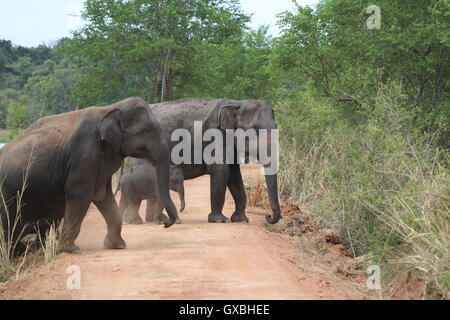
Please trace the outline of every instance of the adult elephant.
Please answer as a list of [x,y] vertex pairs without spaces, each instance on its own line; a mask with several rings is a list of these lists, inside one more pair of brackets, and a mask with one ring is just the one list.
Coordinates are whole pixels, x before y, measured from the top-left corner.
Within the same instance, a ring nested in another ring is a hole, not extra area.
[[[256,129],[254,130],[265,129],[269,130],[277,128],[272,107],[266,101],[258,100],[245,100],[241,101],[221,99],[184,99],[173,101],[150,105],[152,112],[156,116],[166,138],[170,143],[172,150],[178,142],[171,141],[171,135],[177,129],[187,129],[194,138],[194,121],[202,121],[202,128],[203,132],[209,129],[220,129],[225,137],[225,130],[232,129]],[[232,164],[206,164],[203,160],[201,164],[195,164],[192,160],[191,164],[180,164],[185,179],[192,179],[206,174],[210,175],[211,212],[208,217],[208,222],[227,222],[228,218],[222,214],[225,199],[226,187],[230,190],[235,202],[235,210],[231,218],[231,222],[249,222],[248,218],[245,213],[246,205],[246,194],[239,165],[237,161]],[[281,217],[278,195],[277,174],[266,174],[265,178],[272,211],[272,215],[266,215],[267,222],[271,224],[277,223]],[[194,139],[192,139],[191,149],[194,150]],[[223,140],[224,150],[227,144]],[[269,132],[268,138],[270,142],[271,137]],[[203,144],[203,151],[206,145]]]
[[23,247],[19,241],[26,234],[35,232],[37,227],[48,230],[50,224],[57,223],[64,218],[61,238],[65,251],[72,252],[80,251],[74,242],[79,233],[81,224],[92,201],[97,206],[107,223],[107,234],[104,243],[104,247],[118,249],[125,248],[125,243],[121,236],[121,217],[112,191],[111,180],[112,174],[117,171],[126,156],[150,159],[157,169],[159,187],[162,201],[170,217],[165,223],[166,228],[171,226],[179,216],[169,194],[169,147],[161,134],[161,130],[145,101],[139,98],[129,98],[106,107],[90,107],[82,110],[46,117],[37,121],[0,151],[0,176],[3,205],[0,211],[4,234],[4,238],[16,245],[18,254]]

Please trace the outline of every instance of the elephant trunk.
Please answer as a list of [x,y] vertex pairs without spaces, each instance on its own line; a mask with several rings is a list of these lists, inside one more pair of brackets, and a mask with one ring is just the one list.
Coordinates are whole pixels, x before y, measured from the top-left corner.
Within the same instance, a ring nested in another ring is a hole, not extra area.
[[159,154],[157,161],[155,161],[155,166],[157,175],[158,187],[160,198],[167,213],[170,218],[164,222],[164,226],[167,228],[171,226],[176,222],[178,218],[178,214],[175,206],[170,196],[169,188],[170,174],[170,168],[169,151],[167,145],[163,145],[163,149]]
[[183,182],[180,182],[178,187],[178,191],[180,199],[180,212],[183,212],[185,208],[185,197],[184,186]]
[[[281,211],[279,201],[278,192],[277,173],[273,171],[275,167],[277,170],[278,156],[278,140],[277,136],[272,136],[272,131],[267,137],[267,147],[266,151],[268,156],[270,155],[270,162],[264,163],[265,179],[270,203],[272,211],[272,215],[266,215],[266,221],[271,224],[277,223],[281,218]],[[273,119],[268,127],[271,129],[276,129],[276,125]]]
[[278,197],[277,174],[273,174],[275,175],[265,175],[265,180],[266,182],[269,199],[272,211],[272,215],[266,215],[266,221],[271,224],[274,224],[278,222],[281,218],[281,211]]

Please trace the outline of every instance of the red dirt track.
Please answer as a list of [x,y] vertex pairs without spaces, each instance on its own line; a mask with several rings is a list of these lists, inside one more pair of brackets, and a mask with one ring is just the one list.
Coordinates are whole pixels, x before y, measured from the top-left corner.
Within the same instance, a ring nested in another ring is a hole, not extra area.
[[[210,211],[209,192],[209,175],[194,180],[186,181],[186,212],[180,215],[183,222],[166,229],[159,225],[146,224],[140,225],[124,225],[122,234],[127,244],[127,250],[107,250],[103,248],[103,240],[106,234],[106,224],[95,206],[91,206],[82,226],[82,231],[76,242],[83,252],[79,255],[60,254],[52,263],[43,266],[19,280],[10,282],[0,295],[0,299],[269,299],[359,299],[366,298],[364,293],[357,289],[355,283],[343,279],[332,272],[310,261],[297,246],[295,238],[267,231],[265,227],[265,210],[248,208],[249,223],[207,224],[207,216]],[[81,271],[81,290],[68,290],[66,283],[69,276],[66,272],[69,265],[78,265]],[[227,194],[224,214],[229,217],[233,213],[234,205],[231,195]],[[259,167],[244,167],[244,175],[257,175]],[[178,195],[171,194],[178,207]],[[145,207],[143,203],[140,213],[144,217]]]

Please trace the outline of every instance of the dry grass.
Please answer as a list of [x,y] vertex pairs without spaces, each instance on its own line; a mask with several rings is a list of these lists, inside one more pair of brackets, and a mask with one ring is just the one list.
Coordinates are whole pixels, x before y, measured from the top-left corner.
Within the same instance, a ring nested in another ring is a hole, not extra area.
[[281,171],[279,175],[280,193],[283,200],[293,203],[320,220],[326,227],[337,231],[345,246],[349,248],[355,256],[373,257],[373,263],[381,266],[384,288],[396,278],[412,268],[425,284],[427,297],[448,299],[450,292],[450,159],[447,151],[433,148],[432,137],[418,136],[411,130],[410,119],[413,115],[401,107],[401,93],[381,90],[373,110],[378,114],[357,126],[341,120],[335,114],[331,122],[325,121],[330,109],[316,105],[303,117],[298,117],[280,124],[281,130],[286,133],[281,136]]
[[421,194],[395,196],[387,202],[384,211],[367,202],[366,206],[372,210],[394,231],[403,239],[407,246],[401,249],[402,255],[395,259],[391,259],[389,263],[396,264],[409,265],[419,271],[420,276],[424,281],[424,292],[428,292],[431,287],[442,299],[450,299],[450,197],[445,197],[446,187],[434,180],[430,181],[426,179],[423,183],[425,189]]
[[[4,195],[0,191],[1,206],[5,219],[0,219],[0,283],[17,279],[25,272],[33,268],[39,259],[39,255],[31,252],[32,243],[26,241],[27,236],[23,239],[21,239],[27,226],[20,223],[22,211],[22,200],[27,187],[28,176],[32,162],[33,147],[27,165],[24,171],[22,187],[17,193],[15,198],[16,204],[16,210],[15,214],[9,214],[7,201],[15,201],[10,199],[5,199]],[[59,248],[57,237],[57,231],[55,226],[52,226],[47,234],[46,240],[41,244],[45,263],[52,261],[58,252]],[[20,257],[15,257],[15,248],[19,245],[19,241],[26,246],[25,251]],[[17,240],[13,239],[13,234],[18,234]],[[0,185],[0,190],[3,183],[3,180]],[[10,220],[13,215],[14,221]],[[38,235],[40,230],[36,230]],[[29,237],[36,239],[37,237]]]
[[39,239],[40,241],[44,257],[44,264],[47,264],[54,260],[56,256],[60,251],[61,247],[58,238],[58,232],[57,228],[54,224],[52,225],[51,225],[46,235],[44,242],[43,239]]
[[[4,220],[0,218],[0,281],[5,281],[14,275],[18,277],[25,262],[29,247],[27,246],[24,254],[19,262],[14,257],[14,252],[19,243],[18,242],[25,229],[23,225],[19,231],[22,203],[22,199],[27,186],[28,173],[31,163],[29,160],[23,179],[22,189],[16,193],[16,210],[13,221],[10,220],[11,216],[8,211],[7,201],[10,199],[6,199],[1,191],[0,193],[1,201],[1,206],[6,218],[6,226],[2,221]],[[19,234],[17,241],[12,236],[17,233]],[[0,185],[0,190],[3,182]]]
[[268,198],[266,186],[261,177],[255,183],[255,179],[248,179],[246,184],[247,204],[250,207],[259,207],[268,208]]
[[[424,292],[432,292],[428,297],[448,299],[450,295],[450,199],[449,195],[450,175],[448,169],[437,160],[438,155],[425,147],[420,149],[413,144],[404,142],[404,137],[390,137],[387,141],[380,138],[359,136],[348,143],[341,142],[349,138],[324,135],[325,142],[314,144],[307,153],[304,147],[291,147],[289,153],[285,153],[283,170],[280,175],[280,180],[282,196],[297,204],[308,212],[312,212],[326,223],[327,227],[337,230],[344,242],[353,252],[355,256],[370,256],[375,263],[382,265],[385,284],[392,280],[406,269],[415,268],[425,284]],[[361,146],[367,150],[356,153],[350,149],[366,137]],[[379,140],[384,144],[380,150]]]

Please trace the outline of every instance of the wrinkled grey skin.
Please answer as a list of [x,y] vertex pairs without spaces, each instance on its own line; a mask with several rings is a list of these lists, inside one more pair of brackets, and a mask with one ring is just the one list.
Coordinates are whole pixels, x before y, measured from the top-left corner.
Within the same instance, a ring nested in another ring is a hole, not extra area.
[[[104,243],[104,247],[118,249],[126,247],[121,235],[122,221],[117,204],[112,192],[111,181],[112,174],[119,169],[123,160],[127,156],[150,159],[157,169],[159,186],[162,200],[170,218],[166,223],[166,227],[172,225],[178,217],[176,209],[169,195],[169,149],[165,139],[161,137],[161,129],[144,100],[137,98],[130,98],[112,105],[100,108],[92,107],[77,111],[46,117],[37,121],[0,151],[0,168],[1,192],[7,204],[6,208],[2,205],[0,212],[5,237],[16,243],[27,234],[36,232],[36,226],[40,227],[41,232],[47,230],[50,224],[57,224],[64,218],[61,240],[65,250],[69,252],[78,252],[79,248],[75,244],[83,220],[92,201],[97,206],[107,223],[107,234]],[[20,220],[17,216],[17,195],[24,187]],[[15,253],[19,255],[24,248],[19,242]],[[12,221],[19,221],[13,231]]]
[[[229,129],[276,129],[277,127],[272,107],[266,101],[258,100],[245,100],[241,101],[220,99],[184,99],[151,105],[151,109],[161,126],[165,137],[169,142],[172,133],[175,129],[182,128],[189,130],[193,138],[194,121],[203,121],[203,132],[210,128]],[[235,202],[235,210],[231,218],[231,222],[249,222],[245,213],[246,203],[246,195],[239,164],[208,165],[204,164],[180,164],[185,179],[192,179],[206,174],[210,174],[211,198],[211,212],[208,217],[208,222],[227,222],[228,218],[224,216],[222,212],[224,204],[226,188],[231,192]],[[265,178],[272,211],[272,215],[266,215],[267,222],[273,224],[278,222],[281,216],[278,194],[277,175],[267,175]],[[170,142],[171,150],[179,142]],[[192,157],[194,157],[194,150],[192,144]],[[270,142],[270,135],[267,136]],[[204,142],[203,150],[206,144]]]
[[[155,167],[149,161],[138,159],[134,159],[134,166],[125,172],[120,183],[121,196],[119,206],[119,211],[122,216],[123,221],[130,224],[142,224],[143,222],[138,212],[142,201],[147,199],[148,203],[145,222],[162,223],[167,219],[163,213],[163,204],[159,195],[158,186],[158,177]],[[183,212],[185,207],[184,190],[184,179],[182,171],[178,166],[171,165],[170,170],[170,189],[179,193],[181,205],[180,212]]]

